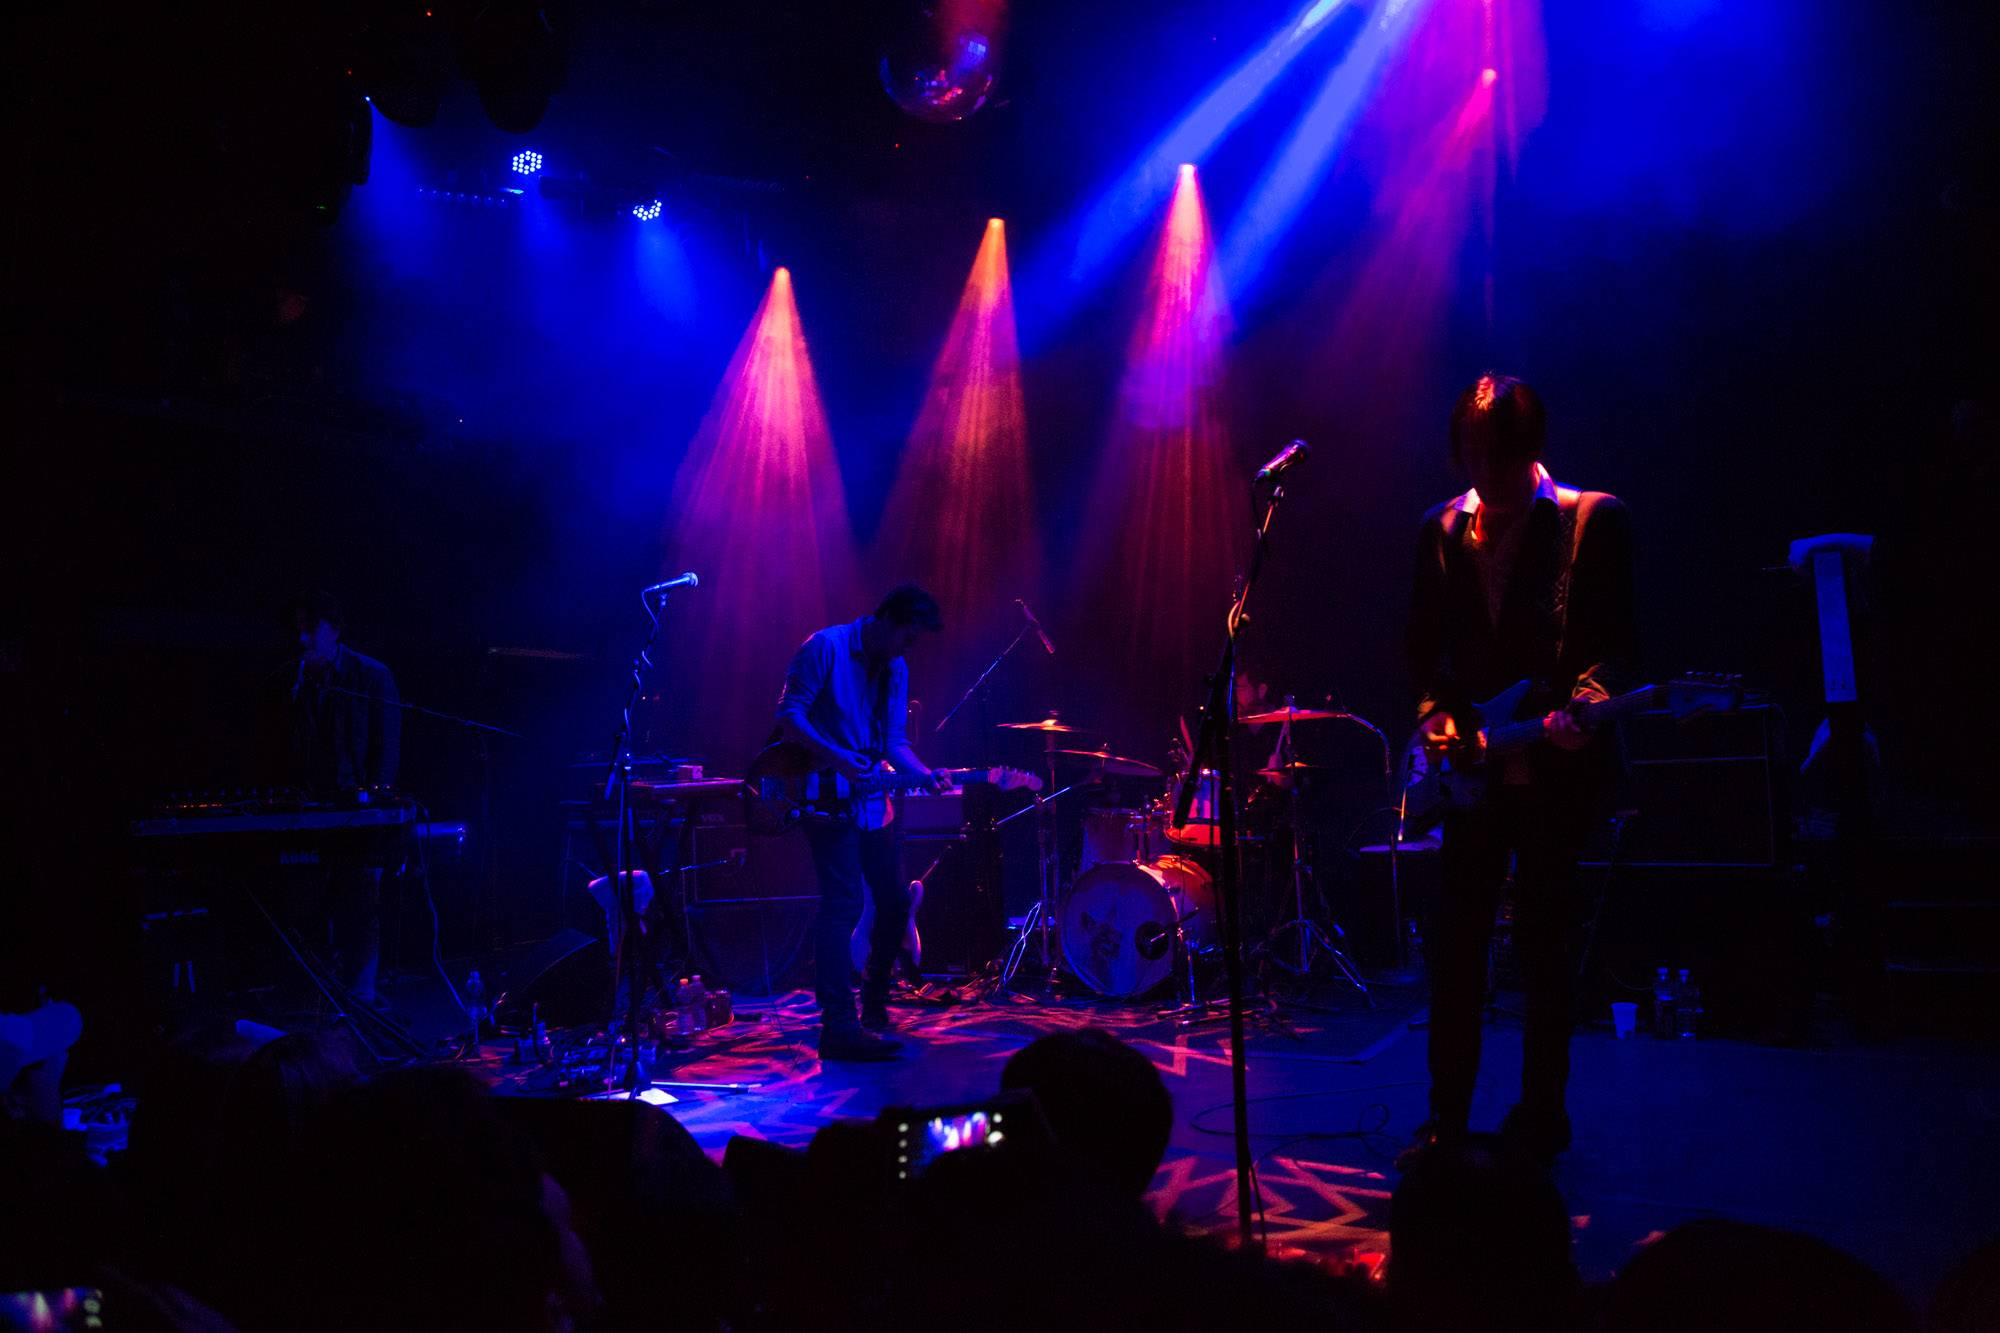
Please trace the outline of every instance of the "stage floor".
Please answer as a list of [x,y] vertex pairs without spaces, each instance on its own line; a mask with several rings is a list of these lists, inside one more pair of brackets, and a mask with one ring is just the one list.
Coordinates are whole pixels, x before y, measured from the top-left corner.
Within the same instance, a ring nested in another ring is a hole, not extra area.
[[[1804,1230],[1865,1257],[1920,1303],[1954,1259],[2000,1231],[2000,1199],[1989,1186],[2000,1174],[2000,1052],[1971,1043],[1910,1040],[1783,1049],[1728,1040],[1615,1042],[1607,1029],[1577,1034],[1570,1102],[1577,1140],[1556,1171],[1573,1217],[1577,1259],[1588,1277],[1609,1276],[1648,1236],[1695,1217],[1722,1216]],[[956,1103],[992,1092],[1006,1058],[1042,1031],[1096,1024],[1116,1033],[1152,1058],[1175,1099],[1176,1123],[1171,1148],[1150,1192],[1156,1211],[1197,1229],[1227,1232],[1235,1225],[1226,1023],[1214,1021],[1183,1029],[1155,1017],[1151,1006],[992,1004],[897,1009],[906,1052],[891,1065],[819,1064],[809,996],[742,1009],[737,1023],[702,1038],[705,1047],[656,1078],[755,1085],[748,1092],[680,1091],[671,1111],[716,1156],[734,1134],[799,1146],[833,1118],[871,1117],[887,1105]],[[1380,991],[1374,1010],[1330,990],[1317,1008],[1282,1010],[1278,1024],[1257,1024],[1249,1045],[1251,1123],[1269,1239],[1274,1252],[1371,1261],[1384,1254],[1394,1159],[1424,1115],[1426,1079],[1421,994]],[[1490,1019],[1473,1128],[1494,1128],[1519,1087],[1519,1026],[1498,1015]]]

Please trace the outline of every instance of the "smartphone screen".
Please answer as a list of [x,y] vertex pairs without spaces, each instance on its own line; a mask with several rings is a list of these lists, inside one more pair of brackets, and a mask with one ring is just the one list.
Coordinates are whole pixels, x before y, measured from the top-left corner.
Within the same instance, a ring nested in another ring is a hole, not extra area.
[[971,1110],[939,1113],[920,1120],[898,1120],[898,1178],[909,1179],[918,1176],[935,1160],[946,1153],[994,1148],[1005,1140],[1006,1111],[998,1108],[980,1108]]
[[53,1333],[60,1331],[104,1328],[102,1291],[88,1288],[68,1288],[0,1295],[0,1333]]

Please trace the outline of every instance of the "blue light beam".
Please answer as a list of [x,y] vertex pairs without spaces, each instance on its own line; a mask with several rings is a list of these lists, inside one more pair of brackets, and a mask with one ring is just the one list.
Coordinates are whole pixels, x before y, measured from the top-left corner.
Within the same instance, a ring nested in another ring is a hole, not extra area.
[[1322,180],[1388,61],[1428,7],[1431,0],[1388,0],[1328,75],[1275,158],[1255,184],[1223,241],[1220,262],[1234,299],[1240,303],[1266,267],[1274,249]]
[[[1285,70],[1323,34],[1329,21],[1349,0],[1312,0],[1233,70],[1213,85],[1123,172],[1037,266],[1045,279],[1050,260],[1063,262],[1064,286],[1074,299],[1102,278],[1111,260],[1143,230],[1156,223],[1163,204],[1173,190],[1181,163],[1202,163],[1216,146],[1261,103]],[[1058,284],[1037,280],[1037,290],[1055,290]]]

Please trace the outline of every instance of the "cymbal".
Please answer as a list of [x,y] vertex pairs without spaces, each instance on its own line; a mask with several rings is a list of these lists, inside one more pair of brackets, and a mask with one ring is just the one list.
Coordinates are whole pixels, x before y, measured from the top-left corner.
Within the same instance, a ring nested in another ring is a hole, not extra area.
[[1116,755],[1103,750],[1094,751],[1059,749],[1053,752],[1057,756],[1095,761],[1107,776],[1156,777],[1162,772],[1157,766],[1135,759]]
[[1335,766],[1294,761],[1278,767],[1259,769],[1256,775],[1274,783],[1282,783],[1317,774],[1336,772]]
[[1082,728],[1061,723],[1052,716],[1038,721],[994,724],[1000,729],[1053,733],[1081,733]]
[[1352,714],[1343,711],[1289,707],[1246,715],[1237,720],[1246,725],[1352,718]]

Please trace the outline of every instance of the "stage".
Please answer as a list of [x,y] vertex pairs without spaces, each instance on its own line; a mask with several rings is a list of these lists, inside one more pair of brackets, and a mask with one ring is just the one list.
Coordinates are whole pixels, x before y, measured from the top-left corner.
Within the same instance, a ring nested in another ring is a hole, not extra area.
[[[1864,1257],[1919,1302],[1956,1258],[2000,1229],[2000,1205],[1987,1184],[2000,1173],[2000,1053],[1975,1043],[1911,1038],[1865,1045],[1823,1017],[1811,1046],[1783,1048],[1725,1039],[1614,1041],[1608,1023],[1576,1035],[1569,1097],[1576,1142],[1555,1169],[1571,1215],[1577,1262],[1587,1278],[1607,1278],[1647,1239],[1693,1218],[1723,1216],[1804,1231]],[[888,1105],[942,1105],[991,1094],[1007,1058],[1039,1033],[1090,1024],[1105,1027],[1149,1055],[1175,1101],[1175,1135],[1149,1196],[1156,1213],[1189,1228],[1223,1235],[1234,1228],[1226,1024],[1217,1020],[1181,1032],[1142,1006],[1010,1003],[897,1009],[904,1056],[888,1065],[821,1064],[812,1051],[816,1025],[807,995],[743,1010],[737,1022],[700,1039],[704,1049],[656,1077],[753,1085],[747,1092],[680,1091],[670,1110],[717,1158],[734,1134],[802,1147],[829,1120],[872,1117]],[[1285,1030],[1254,1023],[1248,1051],[1251,1125],[1270,1248],[1274,1254],[1376,1264],[1388,1253],[1389,1196],[1397,1181],[1394,1159],[1424,1115],[1426,1080],[1422,993],[1377,991],[1378,1008],[1329,993],[1324,1011],[1285,1010]],[[1474,1128],[1492,1129],[1510,1105],[1520,1070],[1519,1026],[1503,1014],[1489,1017]],[[489,1071],[503,1092],[524,1083],[522,1070],[497,1059]]]

